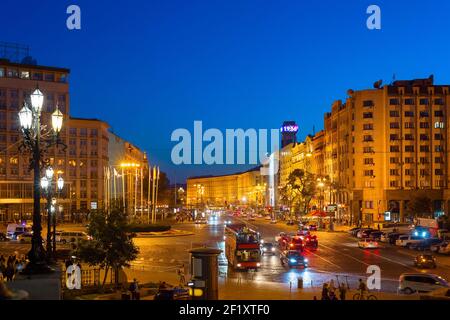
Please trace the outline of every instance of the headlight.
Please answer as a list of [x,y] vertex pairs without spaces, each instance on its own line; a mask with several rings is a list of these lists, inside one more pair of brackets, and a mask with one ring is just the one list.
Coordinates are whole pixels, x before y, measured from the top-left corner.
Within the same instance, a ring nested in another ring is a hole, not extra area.
[[271,251],[275,251],[275,247],[273,247],[272,246]]
[[259,267],[262,265],[259,263],[256,264],[258,268]]
[[241,267],[241,264],[239,263],[238,262],[237,267]]
[[264,243],[264,239],[261,239],[260,242],[262,245]]
[[263,251],[267,251],[267,247],[266,249],[264,246]]
[[304,260],[305,263],[309,261],[308,260],[306,257]]
[[290,261],[291,263],[295,263],[298,261],[295,259],[291,258]]

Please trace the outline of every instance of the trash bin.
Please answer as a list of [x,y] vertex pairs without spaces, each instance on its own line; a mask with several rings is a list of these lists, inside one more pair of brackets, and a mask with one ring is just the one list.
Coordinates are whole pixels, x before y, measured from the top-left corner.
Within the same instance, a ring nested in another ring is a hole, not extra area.
[[303,287],[303,278],[301,277],[298,278],[298,283],[297,285],[298,289],[302,289]]

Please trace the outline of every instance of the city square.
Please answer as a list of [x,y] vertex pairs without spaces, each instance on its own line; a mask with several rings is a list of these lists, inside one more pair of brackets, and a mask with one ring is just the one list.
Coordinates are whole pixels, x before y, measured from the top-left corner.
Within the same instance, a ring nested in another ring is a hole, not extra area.
[[[225,3],[171,0],[167,2],[133,0],[129,4],[111,5],[107,17],[100,3],[44,4],[29,3],[20,22],[7,16],[0,41],[0,300],[153,301],[151,305],[177,300],[188,302],[169,311],[185,316],[276,315],[270,308],[280,301],[351,301],[362,306],[366,301],[441,301],[450,300],[450,187],[450,144],[448,127],[450,100],[449,45],[440,43],[449,22],[445,14],[448,2],[410,4],[402,0],[397,3],[362,4],[355,0],[345,3],[309,3],[291,0],[284,4],[230,1]],[[273,301],[267,303],[226,305],[227,301]],[[203,305],[204,301],[225,303],[222,310]],[[9,2],[4,6],[13,11],[19,5]],[[38,39],[28,31],[36,28]]]

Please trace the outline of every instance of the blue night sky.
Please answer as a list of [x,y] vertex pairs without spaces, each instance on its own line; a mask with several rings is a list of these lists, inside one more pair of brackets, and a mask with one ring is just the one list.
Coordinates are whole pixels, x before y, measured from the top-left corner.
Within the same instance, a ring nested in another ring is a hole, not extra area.
[[[323,116],[334,100],[345,98],[347,89],[370,88],[378,78],[390,83],[394,73],[398,80],[435,75],[435,83],[450,84],[450,42],[448,36],[450,28],[450,0],[417,1],[411,0],[381,1],[348,0],[344,1],[206,0],[130,0],[126,1],[86,0],[54,0],[36,1],[2,0],[2,17],[0,21],[0,41],[28,44],[39,64],[71,68],[71,110],[72,116],[98,118],[108,122],[116,133],[149,152],[151,162],[159,164],[169,175],[171,182],[181,182],[186,176],[193,175],[239,171],[248,167],[224,166],[176,166],[171,164],[170,152],[175,143],[170,141],[171,132],[177,128],[193,129],[193,120],[202,120],[204,128],[278,128],[284,120],[296,120],[300,127],[299,139],[312,132],[313,124],[318,132],[323,126]],[[82,13],[82,30],[70,32],[66,27],[66,8],[71,4],[80,5]],[[380,5],[382,12],[382,31],[366,29],[366,8],[371,4]]]

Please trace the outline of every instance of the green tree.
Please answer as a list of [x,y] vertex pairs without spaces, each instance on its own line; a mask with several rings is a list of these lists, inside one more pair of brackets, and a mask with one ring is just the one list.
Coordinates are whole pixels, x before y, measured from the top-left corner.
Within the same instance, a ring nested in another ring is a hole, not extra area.
[[129,262],[135,260],[139,251],[132,241],[132,237],[127,232],[127,221],[125,213],[121,210],[113,209],[109,215],[101,211],[96,211],[91,213],[90,219],[87,230],[88,234],[92,236],[93,240],[81,242],[76,250],[75,255],[85,262],[92,266],[99,266],[105,269],[105,273],[102,286],[105,284],[109,269],[118,270],[123,267],[129,267]]
[[433,217],[433,203],[431,199],[425,196],[416,196],[411,199],[407,204],[405,212],[410,216],[418,218],[429,218]]
[[303,214],[305,214],[314,195],[316,190],[316,181],[314,175],[304,170],[300,169],[296,169],[291,172],[288,178],[287,184],[281,189],[281,196],[282,200],[289,204],[290,208],[290,212],[292,215],[294,208],[298,208]]

